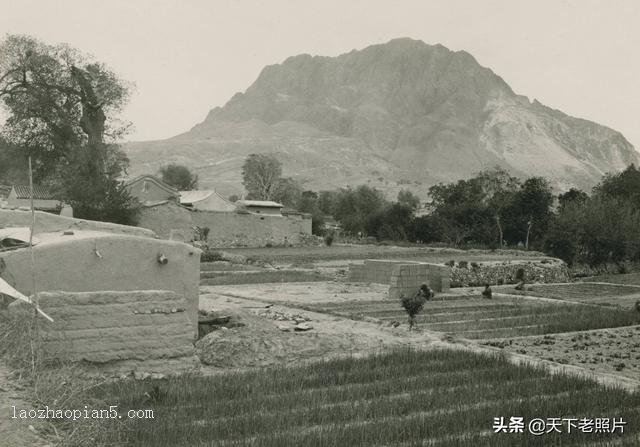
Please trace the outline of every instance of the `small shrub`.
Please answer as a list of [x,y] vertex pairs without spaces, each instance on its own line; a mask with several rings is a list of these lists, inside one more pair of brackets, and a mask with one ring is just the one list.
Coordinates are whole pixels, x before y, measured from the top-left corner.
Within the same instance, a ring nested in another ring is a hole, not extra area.
[[451,260],[447,262],[444,264],[450,267],[454,267],[455,265],[455,261],[453,260]]
[[334,236],[332,233],[325,235],[324,241],[326,246],[329,247],[331,246],[334,240]]
[[477,262],[471,262],[471,264],[470,264],[473,270],[478,270],[480,266],[479,265]]
[[403,294],[400,299],[403,307],[407,313],[409,317],[409,326],[411,330],[415,324],[415,318],[418,313],[422,310],[426,301],[425,297],[420,294],[416,294],[412,296],[406,296]]
[[458,266],[460,268],[464,269],[468,268],[468,262],[466,261],[459,261]]
[[201,262],[208,262],[221,261],[225,260],[225,258],[222,252],[214,250],[206,250],[202,253],[201,258]]

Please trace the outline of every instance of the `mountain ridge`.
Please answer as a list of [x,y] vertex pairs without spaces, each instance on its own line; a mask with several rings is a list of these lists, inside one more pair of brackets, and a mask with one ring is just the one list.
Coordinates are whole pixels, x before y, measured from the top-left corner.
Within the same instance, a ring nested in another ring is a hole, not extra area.
[[125,147],[132,161],[132,171],[156,171],[162,163],[181,162],[197,170],[204,186],[217,188],[228,194],[241,191],[240,168],[245,156],[254,152],[272,152],[283,161],[285,174],[305,180],[310,189],[327,189],[366,182],[392,194],[409,184],[419,192],[425,192],[431,184],[463,178],[496,165],[504,167],[519,176],[544,175],[560,190],[573,186],[584,188],[592,187],[605,172],[622,169],[629,163],[640,163],[640,156],[620,132],[582,118],[576,118],[514,92],[506,82],[489,68],[481,66],[467,51],[451,51],[441,45],[428,45],[421,41],[402,38],[331,57],[302,54],[287,58],[283,63],[264,66],[254,83],[244,92],[235,94],[224,106],[211,109],[206,118],[186,132],[162,141],[129,143]]

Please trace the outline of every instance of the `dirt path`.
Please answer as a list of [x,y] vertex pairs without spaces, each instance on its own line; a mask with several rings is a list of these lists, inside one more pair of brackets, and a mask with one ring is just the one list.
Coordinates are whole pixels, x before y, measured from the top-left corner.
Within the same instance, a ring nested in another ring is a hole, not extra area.
[[9,370],[1,359],[0,361],[0,445],[10,447],[35,447],[54,446],[50,442],[46,441],[38,435],[38,430],[41,426],[37,420],[21,419],[13,419],[14,411],[14,405],[17,411],[22,409],[27,410],[33,408],[24,398],[25,393],[23,388],[14,385],[9,379]]

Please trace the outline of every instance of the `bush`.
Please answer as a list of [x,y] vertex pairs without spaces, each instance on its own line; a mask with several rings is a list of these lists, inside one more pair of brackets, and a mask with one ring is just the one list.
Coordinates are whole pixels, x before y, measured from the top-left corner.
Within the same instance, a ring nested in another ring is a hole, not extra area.
[[225,257],[222,252],[214,250],[204,249],[202,254],[201,257],[201,262],[209,262],[222,261],[226,260]]
[[468,262],[466,261],[459,261],[458,266],[459,268],[464,269],[468,268]]
[[331,246],[334,240],[334,236],[333,233],[332,233],[325,235],[324,241],[326,246],[329,247]]
[[418,313],[422,310],[426,301],[425,297],[420,294],[416,294],[413,296],[409,296],[401,295],[401,303],[403,307],[407,313],[409,317],[409,324],[411,330],[415,324],[415,318]]
[[455,261],[453,260],[451,260],[447,262],[446,261],[445,265],[453,268],[455,265]]
[[479,264],[476,262],[471,262],[471,264],[470,264],[473,270],[476,270],[480,268]]

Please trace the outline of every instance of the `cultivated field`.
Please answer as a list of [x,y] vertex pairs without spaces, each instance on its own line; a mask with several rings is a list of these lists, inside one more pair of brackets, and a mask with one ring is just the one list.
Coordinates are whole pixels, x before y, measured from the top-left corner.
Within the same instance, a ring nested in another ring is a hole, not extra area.
[[495,287],[495,291],[502,291],[512,294],[524,295],[591,304],[595,304],[603,306],[617,306],[625,308],[632,308],[637,300],[640,299],[640,286],[621,284],[591,283],[589,282],[582,283],[581,282],[569,284],[537,284],[527,287],[527,291],[517,291],[511,286]]
[[640,273],[630,273],[626,274],[617,274],[601,275],[587,278],[583,278],[582,281],[589,282],[605,282],[610,283],[621,284],[640,285]]
[[[132,420],[114,423],[114,428],[102,442],[126,442],[130,445],[161,447],[205,445],[316,446],[431,445],[446,446],[467,445],[486,446],[545,445],[603,446],[612,441],[621,446],[636,446],[639,441],[637,427],[640,422],[640,395],[600,386],[588,380],[562,375],[552,375],[542,369],[512,365],[499,357],[444,350],[424,352],[403,350],[360,359],[353,358],[321,362],[307,366],[282,367],[227,374],[213,377],[184,378],[146,382],[119,382],[96,390],[96,397],[107,398],[123,411],[132,408],[154,408],[156,421]],[[532,418],[572,418],[577,419],[622,418],[627,423],[625,433],[585,433],[575,428],[568,435],[566,425],[559,428],[565,433],[552,432],[539,436],[528,435],[526,427]],[[524,417],[525,433],[493,433],[494,418],[503,417],[508,421],[511,416]]]
[[[619,309],[567,304],[557,304],[526,299],[496,297],[491,300],[485,300],[475,296],[463,296],[454,297],[448,296],[441,301],[437,299],[426,303],[422,313],[417,319],[420,329],[439,332],[470,339],[481,339],[557,333],[640,324],[640,315]],[[329,302],[306,307],[313,311],[331,313],[356,319],[375,318],[387,323],[396,321],[405,323],[407,316],[398,303],[388,300],[348,303],[342,302]]]

